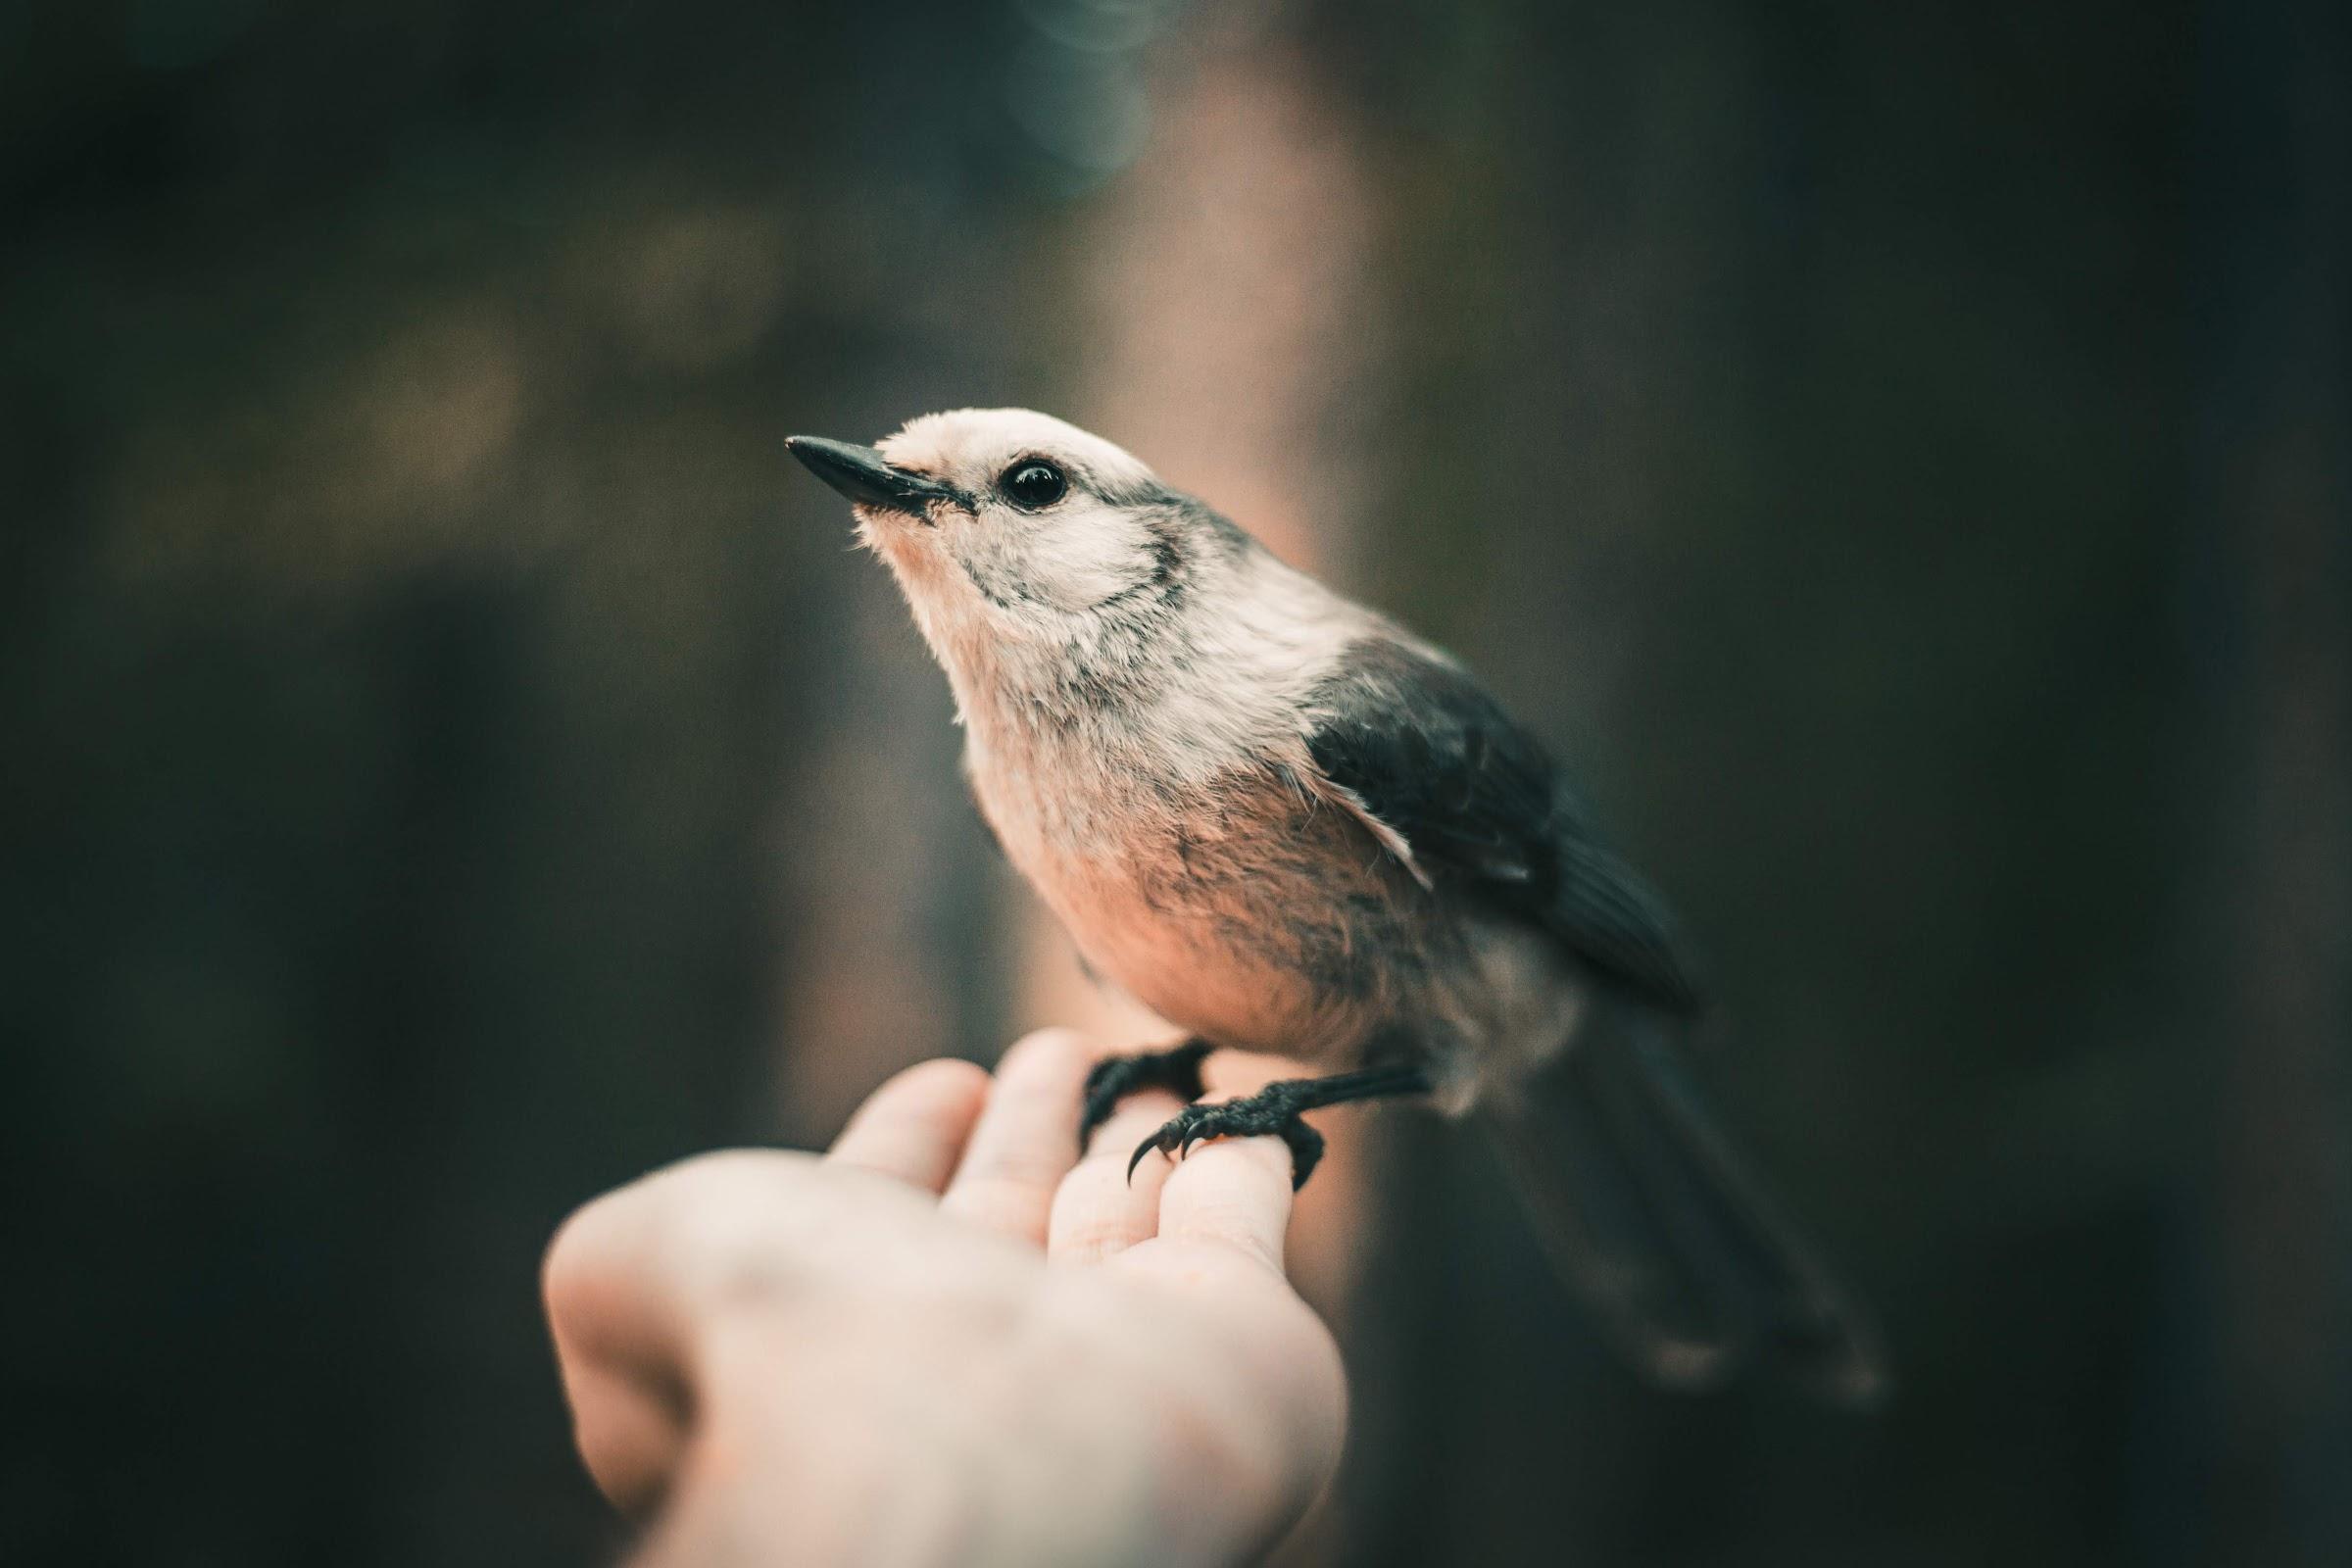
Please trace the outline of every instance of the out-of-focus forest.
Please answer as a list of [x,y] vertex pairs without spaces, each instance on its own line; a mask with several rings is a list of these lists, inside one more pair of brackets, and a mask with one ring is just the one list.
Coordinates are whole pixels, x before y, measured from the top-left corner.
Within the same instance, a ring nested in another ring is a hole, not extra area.
[[1093,426],[1471,661],[1574,761],[1603,814],[1701,932],[1738,1025],[1701,1063],[1731,1120],[1884,1319],[1901,1387],[1878,1418],[1827,1414],[1770,1387],[1684,1402],[1648,1393],[1608,1358],[1539,1262],[1484,1154],[1407,1112],[1330,1117],[1341,1154],[1294,1241],[1349,1348],[1357,1423],[1343,1483],[1289,1556],[1307,1564],[2344,1564],[2352,1539],[2352,24],[2320,0],[1986,6],[969,0],[823,5],[708,0],[112,0],[0,8],[0,1025],[9,1072],[0,1335],[0,1559],[12,1564],[564,1564],[610,1560],[622,1538],[572,1459],[534,1293],[539,1248],[571,1205],[655,1164],[718,1144],[821,1140],[889,1069],[1093,1006],[959,793],[947,692],[838,501],[786,462],[787,431],[868,439],[930,408],[1018,402]]

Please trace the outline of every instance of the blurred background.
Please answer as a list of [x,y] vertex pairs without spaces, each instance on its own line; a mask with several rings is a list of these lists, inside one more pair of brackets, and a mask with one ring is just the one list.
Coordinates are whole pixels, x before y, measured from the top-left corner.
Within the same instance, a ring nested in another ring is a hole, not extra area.
[[820,1140],[892,1068],[1056,1018],[1149,1031],[1090,998],[960,795],[947,691],[838,500],[785,462],[789,430],[867,439],[935,407],[1025,403],[1100,429],[1311,565],[1457,649],[1551,740],[1704,941],[1739,1029],[1700,1064],[1731,1120],[1885,1320],[1902,1386],[1877,1419],[1824,1414],[1770,1387],[1678,1402],[1621,1372],[1543,1269],[1484,1153],[1411,1114],[1346,1112],[1294,1245],[1349,1346],[1358,1422],[1343,1485],[1288,1554],[1305,1564],[2345,1564],[2352,1542],[2352,28],[2321,0],[1971,6],[1052,0],[23,0],[0,8],[0,1026],[10,1071],[0,1325],[0,1559],[12,1564],[566,1564],[610,1560],[622,1541],[571,1457],[535,1300],[539,1248],[571,1205],[655,1164],[721,1143]]

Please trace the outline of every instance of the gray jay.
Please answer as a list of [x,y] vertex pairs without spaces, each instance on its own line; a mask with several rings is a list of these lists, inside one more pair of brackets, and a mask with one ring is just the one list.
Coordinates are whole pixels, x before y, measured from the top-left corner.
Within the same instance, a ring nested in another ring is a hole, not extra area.
[[1190,1034],[1183,1046],[1104,1063],[1089,1084],[1082,1138],[1130,1091],[1155,1083],[1197,1100],[1201,1055],[1219,1047],[1302,1058],[1330,1071],[1226,1103],[1191,1104],[1135,1152],[1177,1154],[1208,1137],[1278,1134],[1303,1183],[1324,1148],[1301,1111],[1373,1097],[1420,1096],[1490,1130],[1557,1267],[1631,1360],[1671,1387],[1711,1386],[1744,1360],[1771,1362],[1829,1398],[1861,1403],[1883,1384],[1874,1336],[1709,1121],[1677,1063],[1676,1039],[1702,1010],[1701,991],[1673,920],[1655,894],[1604,846],[1541,745],[1446,654],[1280,562],[1240,527],[1105,440],[1033,411],[968,410],[920,416],[874,447],[793,436],[793,455],[852,503],[860,541],[887,562],[954,690],[970,787],[1005,853],[1065,925],[1092,969]]

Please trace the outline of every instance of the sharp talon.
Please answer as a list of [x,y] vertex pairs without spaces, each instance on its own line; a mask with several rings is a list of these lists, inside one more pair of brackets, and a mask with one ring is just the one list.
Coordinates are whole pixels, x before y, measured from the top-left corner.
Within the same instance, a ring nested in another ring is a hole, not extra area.
[[[1110,1118],[1126,1097],[1143,1090],[1165,1087],[1189,1102],[1198,1099],[1203,1091],[1199,1064],[1211,1048],[1195,1039],[1168,1050],[1106,1058],[1094,1064],[1085,1080],[1078,1133],[1082,1158],[1094,1131]],[[1175,1148],[1173,1135],[1158,1144],[1164,1153]]]
[[1159,1146],[1159,1135],[1155,1132],[1139,1146],[1131,1158],[1127,1171],[1127,1183],[1131,1186],[1134,1173],[1146,1156]]

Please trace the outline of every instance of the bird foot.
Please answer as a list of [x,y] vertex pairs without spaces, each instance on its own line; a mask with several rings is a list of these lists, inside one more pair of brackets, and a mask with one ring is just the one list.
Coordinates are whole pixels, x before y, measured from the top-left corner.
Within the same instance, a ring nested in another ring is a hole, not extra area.
[[1190,1104],[1139,1146],[1129,1163],[1129,1179],[1145,1156],[1155,1150],[1176,1158],[1188,1153],[1193,1145],[1215,1138],[1272,1135],[1280,1137],[1292,1152],[1294,1189],[1302,1187],[1325,1152],[1325,1138],[1300,1117],[1314,1086],[1311,1081],[1287,1081],[1271,1084],[1257,1094],[1244,1099],[1210,1104]]
[[1078,1138],[1082,1152],[1095,1130],[1106,1121],[1126,1096],[1152,1089],[1164,1089],[1189,1102],[1198,1099],[1205,1092],[1200,1066],[1212,1047],[1196,1037],[1167,1050],[1108,1057],[1093,1066],[1085,1082],[1083,1106]]

